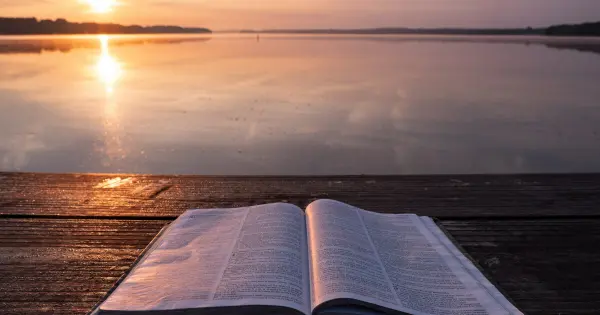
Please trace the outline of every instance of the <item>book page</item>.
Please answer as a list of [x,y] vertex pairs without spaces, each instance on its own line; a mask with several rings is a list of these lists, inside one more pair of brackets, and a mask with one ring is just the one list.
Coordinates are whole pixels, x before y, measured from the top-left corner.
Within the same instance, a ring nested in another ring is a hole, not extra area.
[[351,299],[402,312],[420,315],[432,314],[441,315],[468,314],[472,315],[495,314],[521,314],[510,312],[503,307],[463,268],[461,264],[436,237],[431,234],[417,215],[381,214],[366,211],[341,203],[329,200],[322,200],[311,204],[307,210],[307,222],[311,237],[309,241],[309,254],[313,264],[314,273],[313,278],[317,305],[337,299]]
[[301,209],[289,204],[272,204],[254,207],[233,209],[191,210],[179,217],[158,241],[156,248],[147,255],[100,307],[101,313],[105,311],[149,311],[257,305],[280,306],[290,308],[305,314],[309,314],[309,287],[305,219]]
[[309,258],[311,263],[313,292],[312,301],[313,309],[326,302],[337,299],[355,299],[365,301],[395,309],[401,307],[395,294],[381,262],[369,239],[367,232],[357,211],[346,205],[338,202],[327,200],[320,200],[310,204],[307,208],[306,216],[309,239]]

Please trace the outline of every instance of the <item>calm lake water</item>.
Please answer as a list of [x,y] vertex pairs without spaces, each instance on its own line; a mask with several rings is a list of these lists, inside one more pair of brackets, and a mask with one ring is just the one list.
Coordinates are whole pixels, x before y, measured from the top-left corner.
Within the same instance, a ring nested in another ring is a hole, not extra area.
[[367,36],[270,36],[214,35],[206,37],[181,36],[141,37],[0,37],[0,171],[174,173],[199,174],[386,174],[600,172],[600,41],[588,39],[547,39],[539,37]]

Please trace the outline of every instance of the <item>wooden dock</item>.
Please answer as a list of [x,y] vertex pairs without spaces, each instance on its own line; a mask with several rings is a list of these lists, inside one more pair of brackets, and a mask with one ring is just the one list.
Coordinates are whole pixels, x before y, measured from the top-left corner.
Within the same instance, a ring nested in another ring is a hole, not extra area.
[[521,309],[528,314],[600,314],[600,178],[600,174],[578,175],[428,176],[346,177],[233,177],[47,174],[0,173],[0,314],[85,314],[129,267],[136,257],[161,228],[189,208],[233,207],[283,201],[305,206],[315,199],[328,198],[343,201],[369,210],[396,213],[408,212],[437,217],[441,223]]

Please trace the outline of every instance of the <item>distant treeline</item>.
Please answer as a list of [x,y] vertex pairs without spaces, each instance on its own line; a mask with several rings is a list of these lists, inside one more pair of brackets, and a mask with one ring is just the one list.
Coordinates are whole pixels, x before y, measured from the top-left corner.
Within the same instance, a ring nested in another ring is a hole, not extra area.
[[[398,27],[355,29],[291,29],[253,30],[241,30],[242,33],[300,34],[419,34],[442,35],[538,35],[561,36],[600,36],[600,22],[590,22],[592,23],[556,25],[545,28],[491,28],[479,29],[457,28],[406,28]],[[64,19],[48,20],[39,20],[35,18],[0,18],[0,34],[7,35],[52,34],[144,34],[167,33],[212,33],[208,28],[186,28],[178,26],[161,25],[157,26],[124,25],[108,23],[73,23]]]
[[282,34],[417,34],[440,35],[544,35],[545,28],[518,28],[496,29],[472,29],[450,28],[397,28],[391,27],[389,28],[348,29],[296,29],[274,30],[263,30],[259,31],[253,30],[242,30],[241,33],[259,33]]
[[558,25],[552,26],[546,29],[546,35],[557,36],[600,36],[600,22],[592,22],[594,23],[572,24]]
[[257,33],[280,34],[416,34],[439,35],[550,35],[555,36],[559,35],[570,36],[600,36],[600,22],[588,23],[573,25],[558,25],[545,28],[534,28],[530,27],[524,28],[491,28],[479,29],[457,28],[395,28],[397,27],[383,28],[351,29],[287,29],[279,30],[275,29],[269,30],[242,30],[241,33]]
[[168,33],[212,33],[208,28],[187,28],[176,26],[145,26],[134,25],[126,26],[117,24],[85,23],[77,23],[69,22],[65,19],[47,20],[38,20],[35,18],[0,18],[0,34],[9,35],[60,34],[145,34]]

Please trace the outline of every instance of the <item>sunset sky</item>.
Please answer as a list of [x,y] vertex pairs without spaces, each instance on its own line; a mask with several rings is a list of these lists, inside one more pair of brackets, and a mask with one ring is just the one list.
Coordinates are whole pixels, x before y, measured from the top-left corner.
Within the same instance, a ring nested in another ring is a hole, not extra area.
[[559,23],[573,23],[600,20],[600,0],[0,0],[0,16],[34,16],[40,18],[53,18],[63,17],[73,21],[92,21],[115,22],[125,24],[172,24],[188,26],[204,26],[217,30],[251,28],[347,28],[393,26],[422,27],[503,27],[542,26]]

